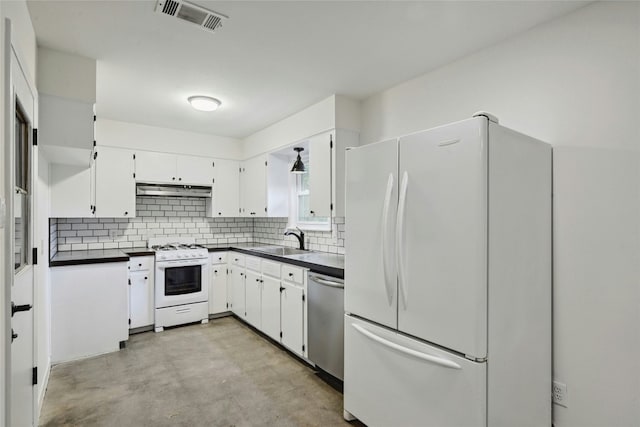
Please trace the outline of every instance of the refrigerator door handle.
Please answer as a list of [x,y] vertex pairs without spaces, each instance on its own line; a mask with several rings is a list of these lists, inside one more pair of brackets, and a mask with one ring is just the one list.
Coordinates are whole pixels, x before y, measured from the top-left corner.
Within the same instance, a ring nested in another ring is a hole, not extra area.
[[356,324],[350,325],[357,331],[368,338],[389,348],[410,356],[451,369],[461,369],[460,365],[450,360],[428,354],[402,346],[377,335]]
[[402,178],[399,197],[399,205],[397,214],[396,233],[396,261],[401,294],[405,310],[407,308],[408,294],[408,290],[406,287],[406,278],[404,268],[404,259],[403,255],[404,239],[405,208],[406,206],[406,197],[408,186],[408,172],[405,171]]
[[382,224],[383,228],[382,233],[382,247],[383,267],[384,281],[389,305],[391,305],[393,298],[393,286],[389,277],[388,256],[388,250],[387,246],[389,241],[388,233],[389,227],[389,213],[394,182],[394,178],[392,173],[389,173],[383,208],[383,213]]

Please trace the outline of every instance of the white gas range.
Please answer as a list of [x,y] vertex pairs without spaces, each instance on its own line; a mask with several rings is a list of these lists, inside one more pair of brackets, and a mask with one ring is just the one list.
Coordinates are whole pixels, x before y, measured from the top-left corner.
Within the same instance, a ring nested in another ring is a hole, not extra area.
[[209,262],[207,249],[195,243],[195,238],[181,237],[177,238],[150,238],[147,246],[155,251],[155,332],[161,332],[166,327],[195,322],[208,323],[208,297],[209,277],[208,266]]

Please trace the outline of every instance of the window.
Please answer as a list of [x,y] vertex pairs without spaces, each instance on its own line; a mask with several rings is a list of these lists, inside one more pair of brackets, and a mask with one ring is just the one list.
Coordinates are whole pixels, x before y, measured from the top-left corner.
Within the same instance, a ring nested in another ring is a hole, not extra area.
[[309,203],[310,199],[309,178],[311,171],[311,167],[308,155],[301,156],[306,169],[306,173],[298,174],[291,174],[290,183],[290,188],[292,193],[291,202],[292,209],[291,209],[288,227],[292,228],[297,227],[306,230],[331,230],[331,225],[330,218],[311,215]]
[[30,172],[30,168],[29,123],[19,104],[20,103],[16,103],[15,128],[14,143],[15,141],[15,178],[14,213],[15,239],[14,237],[14,267],[16,271],[20,269],[28,263],[29,240],[29,229],[30,207],[29,203],[30,195],[30,184],[29,180]]

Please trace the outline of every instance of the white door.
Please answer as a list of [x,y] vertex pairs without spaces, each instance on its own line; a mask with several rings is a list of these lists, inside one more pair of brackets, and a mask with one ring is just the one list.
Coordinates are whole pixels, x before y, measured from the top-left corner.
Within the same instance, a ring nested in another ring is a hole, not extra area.
[[[33,183],[37,182],[36,151],[32,144],[32,131],[36,109],[35,96],[25,78],[16,56],[12,53],[10,63],[7,68],[10,80],[9,107],[6,111],[5,122],[10,128],[9,155],[6,159],[5,177],[13,194],[13,199],[6,201],[9,205],[8,213],[7,236],[10,242],[11,253],[7,254],[4,268],[10,277],[10,303],[7,304],[10,318],[10,334],[7,338],[10,349],[10,359],[9,398],[10,426],[34,426],[35,400],[35,389],[33,385],[34,351],[34,272],[32,255],[34,226],[34,191],[36,187]],[[8,38],[5,48],[11,45]]]
[[297,354],[303,355],[304,333],[304,307],[303,296],[304,292],[302,287],[296,286],[286,282],[282,282],[283,289],[281,293],[281,316],[282,344]]
[[216,159],[214,168],[215,176],[215,181],[213,185],[213,194],[212,201],[213,205],[212,214],[213,217],[235,217],[239,216],[239,195],[240,191],[239,186],[240,181],[239,174],[239,162],[232,160],[228,160]]
[[309,143],[309,201],[310,215],[320,217],[330,217],[332,213],[331,207],[332,201],[332,160],[333,138],[333,131],[310,138]]
[[136,211],[135,181],[133,177],[133,151],[111,147],[101,146],[96,148],[96,200],[95,209],[96,217],[135,217]]
[[487,122],[485,118],[476,118],[410,135],[399,140],[399,171],[400,185],[397,229],[399,294],[398,330],[475,358],[484,358],[487,354],[487,285],[486,281],[487,211]]
[[276,341],[280,340],[279,334],[280,332],[280,288],[281,284],[280,279],[276,279],[268,276],[263,276],[262,281],[262,298],[261,319],[262,331]]
[[345,311],[393,328],[397,326],[397,284],[395,264],[395,224],[398,195],[397,169],[398,159],[398,151],[397,139],[387,141],[352,149],[346,152],[346,219],[347,223],[345,245],[345,280],[348,284],[345,288]]
[[179,184],[185,184],[205,186],[213,186],[214,170],[214,159],[205,157],[201,157],[182,155],[177,155],[177,179]]
[[161,153],[148,151],[136,151],[135,167],[136,181],[148,183],[177,183],[176,164],[176,154]]
[[369,426],[474,427],[486,426],[486,409],[487,401],[486,386],[487,368],[486,363],[473,362],[457,355],[367,322],[345,315],[345,354],[344,409]]

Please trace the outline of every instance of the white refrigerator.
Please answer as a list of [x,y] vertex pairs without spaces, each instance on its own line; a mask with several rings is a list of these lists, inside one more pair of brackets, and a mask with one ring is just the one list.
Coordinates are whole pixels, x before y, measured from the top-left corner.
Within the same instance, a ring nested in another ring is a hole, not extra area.
[[369,426],[428,426],[438,427],[489,426],[549,426],[551,422],[551,204],[552,154],[550,145],[500,126],[494,118],[482,116],[346,151],[345,355],[344,392],[345,418],[356,417]]

